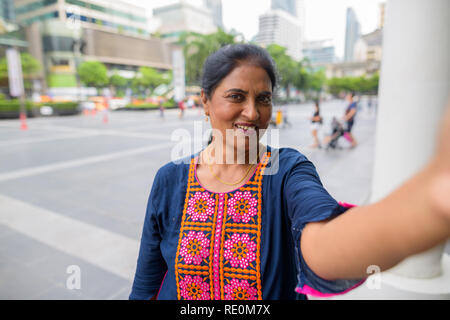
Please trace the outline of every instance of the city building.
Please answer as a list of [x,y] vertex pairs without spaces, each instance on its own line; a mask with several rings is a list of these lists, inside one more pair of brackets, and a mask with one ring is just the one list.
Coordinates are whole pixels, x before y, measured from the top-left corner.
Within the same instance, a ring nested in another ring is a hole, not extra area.
[[204,0],[204,6],[210,10],[211,10],[213,19],[214,25],[219,28],[224,28],[223,22],[222,11],[222,1],[220,0]]
[[379,20],[378,27],[379,29],[383,29],[384,25],[385,18],[386,12],[386,3],[384,2],[379,4]]
[[323,40],[304,42],[303,45],[303,57],[308,59],[312,66],[318,66],[330,63],[334,63],[336,59],[335,54],[335,47],[332,40]]
[[296,0],[272,0],[271,3],[271,9],[274,10],[279,9],[289,13],[290,14],[294,16],[297,16],[297,5]]
[[352,61],[354,57],[354,47],[356,43],[360,36],[360,25],[353,9],[351,8],[347,8],[346,21],[345,44],[344,61]]
[[87,0],[17,0],[15,4],[17,22],[24,26],[29,51],[43,66],[39,75],[41,92],[45,93],[70,92],[69,88],[75,90],[78,85],[76,69],[82,61],[91,60],[99,61],[105,64],[110,72],[116,72],[127,78],[133,78],[139,68],[143,66],[153,67],[160,70],[172,70],[171,53],[171,47],[159,39],[153,39],[146,30],[147,26],[147,20],[144,8],[131,5],[121,1]]
[[379,71],[381,66],[381,62],[376,60],[370,60],[366,61],[360,61],[338,62],[324,65],[325,69],[326,77],[328,78],[339,77],[337,78],[345,77],[349,77],[370,76],[374,74]]
[[199,7],[181,0],[180,2],[162,7],[153,9],[153,17],[160,20],[160,25],[158,31],[163,39],[168,42],[176,42],[183,33],[192,32],[202,34],[207,34],[215,32],[217,28],[215,24],[211,10],[205,7]]
[[367,34],[361,36],[358,40],[355,45],[354,52],[354,61],[381,61],[382,57],[382,37],[383,33],[382,29],[376,29],[376,30]]
[[56,18],[61,21],[79,21],[83,27],[96,28],[102,30],[130,34],[146,35],[147,31],[147,19],[145,15],[145,9],[134,5],[117,0],[111,1],[101,0],[17,0],[14,1],[16,18],[19,23],[26,25],[30,25],[36,21],[42,21]]
[[4,20],[5,21],[9,21],[11,22],[15,20],[14,1],[12,0],[2,0],[0,3],[0,19]]
[[302,60],[303,27],[303,22],[296,17],[283,10],[277,9],[273,9],[259,17],[259,30],[255,40],[259,44],[263,46],[267,46],[271,44],[277,44],[286,48],[287,48],[287,52],[294,60]]

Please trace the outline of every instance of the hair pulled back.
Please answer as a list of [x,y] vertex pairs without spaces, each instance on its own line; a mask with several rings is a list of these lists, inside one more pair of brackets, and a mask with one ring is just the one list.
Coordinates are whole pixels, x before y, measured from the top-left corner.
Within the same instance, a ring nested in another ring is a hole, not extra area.
[[235,44],[225,46],[208,56],[203,66],[202,81],[201,85],[208,99],[210,99],[215,89],[226,76],[242,63],[248,63],[263,68],[267,73],[271,81],[273,92],[276,87],[277,81],[277,76],[275,64],[269,53],[264,49],[258,46],[251,44]]

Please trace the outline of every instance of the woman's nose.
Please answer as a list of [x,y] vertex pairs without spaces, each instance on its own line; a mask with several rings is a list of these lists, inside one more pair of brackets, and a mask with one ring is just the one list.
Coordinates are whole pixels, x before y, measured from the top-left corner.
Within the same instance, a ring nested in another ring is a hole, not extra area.
[[249,100],[244,107],[243,113],[246,117],[249,120],[254,121],[259,119],[259,113],[256,105],[254,101],[251,101]]

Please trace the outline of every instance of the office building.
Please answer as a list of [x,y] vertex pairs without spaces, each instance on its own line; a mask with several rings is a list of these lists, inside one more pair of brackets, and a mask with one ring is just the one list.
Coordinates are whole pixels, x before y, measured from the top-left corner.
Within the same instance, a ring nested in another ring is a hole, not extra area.
[[360,36],[360,25],[358,21],[355,13],[352,8],[347,8],[346,21],[345,44],[344,61],[353,61],[354,57],[354,48],[356,43]]
[[383,34],[382,29],[376,29],[376,30],[367,34],[361,36],[359,40],[355,43],[354,60],[357,61],[381,61],[382,57],[382,36]]
[[100,0],[17,0],[14,1],[16,18],[19,23],[26,25],[30,25],[36,21],[42,21],[56,18],[61,21],[79,21],[83,27],[95,28],[99,30],[118,32],[128,34],[147,35],[147,19],[145,15],[145,9],[134,5],[117,0],[114,1]]
[[223,22],[222,11],[222,1],[220,0],[204,0],[204,6],[210,10],[211,11],[214,25],[219,28],[224,28]]
[[297,11],[296,0],[272,0],[271,3],[271,9],[274,10],[278,10],[276,9],[282,10],[294,16],[297,16]]
[[263,46],[267,46],[271,44],[277,44],[286,48],[287,50],[287,54],[296,60],[301,60],[302,56],[303,28],[302,22],[294,16],[283,10],[275,9],[264,14],[259,17],[259,32],[255,39],[257,43]]
[[207,8],[193,5],[184,1],[180,1],[180,2],[170,5],[153,9],[153,17],[160,20],[160,25],[158,31],[161,35],[162,38],[168,42],[176,42],[183,33],[188,32],[192,32],[202,34],[207,34],[215,32],[217,28],[215,24],[211,10]]
[[311,41],[303,43],[303,57],[308,59],[312,66],[325,65],[323,64],[331,63],[335,62],[335,47],[333,44],[332,40],[319,40],[317,41]]
[[0,19],[7,21],[13,22],[15,19],[14,3],[13,0],[1,0],[0,5]]
[[147,66],[162,70],[168,70],[172,69],[171,56],[171,48],[160,39],[152,39],[146,30],[147,24],[145,9],[120,1],[90,0],[19,0],[15,1],[17,21],[24,25],[29,46],[28,50],[43,66],[39,76],[42,82],[41,86],[44,92],[49,88],[73,88],[77,87],[76,71],[78,66],[82,61],[91,60],[99,61],[105,64],[110,71],[117,71],[123,76],[132,78],[140,67]]

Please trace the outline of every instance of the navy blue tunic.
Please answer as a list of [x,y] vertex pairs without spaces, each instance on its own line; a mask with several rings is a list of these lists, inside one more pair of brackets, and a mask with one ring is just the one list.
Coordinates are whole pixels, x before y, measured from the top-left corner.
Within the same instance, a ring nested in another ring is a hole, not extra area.
[[338,203],[324,188],[313,164],[302,154],[295,149],[287,148],[276,149],[268,146],[266,161],[261,162],[251,177],[242,187],[227,193],[214,193],[202,187],[196,176],[196,159],[199,153],[165,165],[158,170],[150,194],[144,223],[136,272],[130,299],[149,299],[157,294],[157,299],[262,299],[267,300],[290,299],[304,299],[306,294],[325,296],[344,293],[362,283],[363,279],[355,279],[331,281],[320,278],[305,264],[300,247],[301,233],[307,223],[329,219],[345,212],[348,208]]

